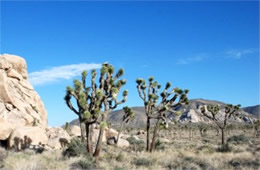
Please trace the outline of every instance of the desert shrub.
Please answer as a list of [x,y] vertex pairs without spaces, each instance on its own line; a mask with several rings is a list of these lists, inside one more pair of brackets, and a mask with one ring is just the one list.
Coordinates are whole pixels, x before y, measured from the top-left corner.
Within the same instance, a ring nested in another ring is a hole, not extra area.
[[85,156],[85,157],[72,165],[72,169],[93,169],[97,168],[97,165],[94,159],[94,158],[87,156]]
[[260,160],[258,159],[253,160],[253,159],[240,158],[237,158],[233,159],[230,161],[229,162],[230,165],[236,169],[243,167],[241,168],[245,169],[243,168],[248,169],[258,169],[260,166]]
[[208,162],[204,160],[197,158],[199,157],[188,156],[180,155],[179,158],[181,159],[177,160],[173,160],[172,162],[168,163],[167,168],[170,169],[210,169],[214,170],[215,168]]
[[229,143],[238,144],[247,143],[249,141],[248,137],[243,134],[239,135],[235,135],[228,138],[227,142]]
[[81,155],[85,155],[87,154],[86,145],[83,143],[82,143],[80,139],[76,138],[75,138],[73,139],[72,139],[70,143],[69,143],[67,147],[63,152],[63,154],[62,152],[63,156],[68,157],[73,157]]
[[121,151],[116,158],[116,161],[121,162],[123,162],[126,158],[125,153],[124,155]]
[[206,139],[202,139],[202,143],[204,144],[208,144],[212,142],[210,140],[205,138]]
[[157,142],[156,140],[155,149],[160,150],[165,150],[165,146],[164,143],[162,143],[158,138]]
[[196,125],[200,133],[201,138],[202,137],[205,137],[207,134],[207,132],[209,128],[207,124],[203,123],[200,123],[196,124]]
[[127,140],[130,144],[135,144],[135,143],[137,140],[132,136],[130,137],[128,137]]
[[215,147],[214,149],[211,145],[207,144],[205,145],[199,146],[197,149],[197,151],[202,151],[204,153],[214,153],[215,151]]
[[231,152],[232,151],[232,147],[227,143],[225,144],[220,146],[215,150],[218,152]]
[[116,166],[114,170],[129,170],[127,168],[123,167],[118,167]]
[[140,158],[135,161],[136,166],[146,166],[147,167],[152,165],[153,164],[153,160],[150,160],[146,158]]
[[146,146],[144,141],[142,140],[138,140],[131,136],[132,137],[127,138],[127,140],[130,144],[131,145],[131,149],[133,149],[135,151],[139,151],[139,152],[144,150]]
[[91,169],[96,168],[96,166],[92,161],[85,159],[84,160],[80,160],[78,163],[79,166],[83,169]]
[[170,162],[166,167],[167,169],[172,170],[178,169],[187,170],[189,169],[194,170],[201,169],[199,166],[194,163],[188,162],[178,162],[172,161],[174,162]]
[[0,168],[3,168],[3,161],[7,156],[7,151],[3,148],[0,147]]
[[116,154],[115,156],[116,153],[112,151],[106,151],[104,155],[103,154],[102,159],[106,161],[106,162],[110,162],[116,158]]

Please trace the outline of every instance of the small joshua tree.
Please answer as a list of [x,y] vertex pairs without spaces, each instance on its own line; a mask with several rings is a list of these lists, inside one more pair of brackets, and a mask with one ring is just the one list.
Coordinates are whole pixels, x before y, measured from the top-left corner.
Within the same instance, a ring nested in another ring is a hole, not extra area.
[[128,123],[129,121],[133,119],[135,115],[132,109],[126,106],[126,107],[123,108],[124,114],[122,118],[122,122],[121,122],[117,137],[116,141],[116,145],[118,143],[120,135],[124,125]]
[[220,109],[219,105],[213,105],[203,106],[200,108],[202,115],[206,117],[210,120],[215,123],[220,130],[221,132],[221,143],[223,147],[225,144],[225,129],[227,126],[227,121],[231,116],[235,116],[237,115],[237,111],[239,110],[241,105],[239,105],[233,106],[232,104],[228,104],[225,106],[225,110],[224,113],[225,113],[223,118],[221,119],[218,117]]
[[64,126],[64,130],[69,133],[70,131],[69,123],[67,121]]
[[253,122],[254,134],[257,138],[260,134],[259,130],[260,128],[259,129],[260,125],[260,121],[258,118],[257,120]]
[[206,133],[208,129],[208,126],[207,125],[203,123],[199,123],[197,126],[199,130],[201,138],[202,137],[206,134]]
[[[161,86],[156,81],[155,82],[153,77],[150,77],[148,86],[147,88],[146,82],[144,79],[140,78],[136,80],[138,93],[140,98],[143,100],[145,108],[145,112],[147,117],[146,132],[147,130],[146,144],[147,142],[146,150],[152,152],[155,147],[155,143],[157,135],[158,127],[161,125],[167,127],[167,119],[166,112],[171,112],[176,113],[174,110],[178,107],[183,104],[188,104],[188,97],[187,99],[188,90],[182,90],[178,88],[173,88],[170,92],[169,89],[171,85],[168,81],[165,87],[160,96],[161,96],[161,101],[158,103],[159,96],[157,94]],[[153,133],[152,141],[150,144],[150,135],[151,119],[155,119],[156,120],[156,124],[154,128]],[[177,100],[178,102],[175,101]]]
[[[74,89],[71,87],[67,87],[67,93],[65,97],[65,101],[70,109],[79,116],[80,126],[81,127],[82,141],[86,136],[87,142],[87,150],[90,155],[99,156],[102,146],[102,140],[107,123],[107,117],[109,113],[113,110],[120,104],[126,102],[128,92],[126,91],[123,92],[123,99],[119,102],[117,98],[121,87],[126,83],[125,79],[118,80],[124,73],[123,69],[119,69],[117,73],[114,76],[114,67],[108,63],[104,63],[101,68],[99,81],[99,85],[97,85],[96,80],[97,73],[95,69],[91,71],[91,82],[89,88],[86,84],[86,80],[87,72],[85,71],[82,72],[82,81],[74,80]],[[97,142],[95,149],[93,154],[93,146],[92,142],[93,126],[95,123],[99,124],[99,134]],[[79,109],[76,110],[74,106],[72,105],[71,100],[73,96]],[[84,127],[86,134],[84,136]]]
[[[87,110],[83,107],[85,100],[84,102],[85,93],[82,88],[82,84],[80,81],[76,80],[74,80],[74,88],[68,86],[66,90],[66,94],[64,98],[64,99],[68,107],[78,116],[80,125],[81,133],[81,141],[84,142],[85,140],[86,135],[85,134],[85,125],[83,119],[84,121],[84,112]],[[74,107],[71,101],[72,96],[76,100],[77,108],[77,109]],[[82,78],[85,73],[86,72],[82,73]]]

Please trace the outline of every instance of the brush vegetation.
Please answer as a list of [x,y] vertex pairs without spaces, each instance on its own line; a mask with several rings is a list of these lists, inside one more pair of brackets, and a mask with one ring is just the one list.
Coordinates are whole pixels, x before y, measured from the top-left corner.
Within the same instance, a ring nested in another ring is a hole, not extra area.
[[[127,139],[130,143],[130,147],[126,148],[120,148],[115,145],[104,145],[99,158],[94,158],[88,155],[80,140],[75,140],[72,144],[67,147],[70,149],[46,151],[40,154],[27,150],[17,152],[0,148],[0,167],[6,169],[25,170],[32,169],[106,169],[154,169],[259,169],[260,165],[260,139],[255,136],[253,128],[241,128],[242,125],[234,126],[226,132],[226,144],[228,144],[228,149],[224,151],[219,138],[215,129],[209,126],[206,134],[201,137],[199,129],[195,123],[193,126],[192,137],[190,134],[191,129],[187,126],[180,129],[175,127],[176,125],[170,125],[169,130],[162,130],[158,132],[158,138],[155,149],[152,153],[146,151],[146,134],[138,135],[139,141],[132,136]],[[137,130],[131,130],[130,135],[137,135]],[[164,142],[166,138],[168,141]]]

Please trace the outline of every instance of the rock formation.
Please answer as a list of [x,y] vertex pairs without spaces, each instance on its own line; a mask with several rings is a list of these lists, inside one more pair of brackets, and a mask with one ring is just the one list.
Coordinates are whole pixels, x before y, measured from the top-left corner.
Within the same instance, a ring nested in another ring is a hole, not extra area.
[[[12,55],[4,54],[0,56],[0,116],[1,122],[6,124],[11,123],[13,126],[8,129],[15,129],[15,127],[31,126],[35,126],[43,128],[47,128],[47,113],[41,100],[39,96],[30,83],[28,77],[26,61],[22,58],[18,56]],[[5,127],[0,126],[0,130],[1,134],[4,131],[10,133],[11,130],[5,129]],[[5,140],[10,134],[0,135],[0,140]]]
[[63,148],[63,144],[62,141],[67,141],[69,143],[71,139],[71,137],[63,128],[59,127],[50,127],[52,128],[47,128],[46,135],[47,133],[48,139],[47,147],[50,147],[45,149],[59,149]]
[[12,123],[10,123],[7,121],[1,118],[0,119],[0,140],[6,140],[14,129],[15,128]]
[[[224,111],[225,103],[217,101],[212,100],[196,99],[192,99],[194,100],[190,100],[190,102],[188,106],[186,107],[182,106],[177,109],[177,110],[182,112],[183,114],[178,118],[173,115],[169,115],[171,118],[179,121],[184,123],[187,122],[191,122],[195,123],[199,122],[210,123],[210,121],[206,118],[202,116],[200,111],[200,107],[207,105],[219,105],[221,110],[219,111],[220,113],[217,118],[221,120],[222,119],[224,119]],[[241,109],[239,112],[239,116],[238,117],[234,117],[232,116],[229,118],[231,122],[242,123],[240,122],[251,123],[256,119],[253,116],[246,112]]]

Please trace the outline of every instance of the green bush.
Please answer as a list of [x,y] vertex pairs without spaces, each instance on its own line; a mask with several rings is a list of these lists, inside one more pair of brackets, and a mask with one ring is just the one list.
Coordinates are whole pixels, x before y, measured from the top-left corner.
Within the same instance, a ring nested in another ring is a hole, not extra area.
[[138,166],[147,166],[145,167],[150,166],[153,164],[153,161],[145,158],[140,158],[136,160],[135,164]]
[[130,137],[128,137],[127,140],[130,144],[135,144],[137,140],[132,136]]
[[165,150],[165,145],[158,139],[155,144],[155,149],[158,150]]
[[125,153],[124,155],[121,151],[116,158],[116,161],[121,162],[123,162],[126,158]]
[[135,151],[139,151],[139,152],[144,150],[146,146],[144,141],[142,140],[137,140],[133,137],[132,136],[128,138],[127,137],[127,141],[130,143],[131,146],[131,150],[132,149]]
[[223,145],[218,147],[216,151],[219,152],[231,152],[232,150],[231,146],[227,143]]
[[83,159],[78,162],[77,164],[80,168],[85,169],[92,169],[97,168],[96,164],[93,159],[86,158],[88,159]]
[[0,147],[0,169],[3,168],[3,160],[8,156],[7,151],[3,148]]
[[82,159],[77,162],[76,162],[71,165],[71,169],[85,169],[83,170],[88,169],[96,169],[98,168],[95,160],[93,157],[86,156],[85,155]]
[[208,144],[205,145],[199,146],[197,149],[197,151],[200,151],[206,153],[210,153],[211,154],[215,152],[216,151],[215,148],[212,148],[214,147]]
[[63,156],[69,157],[73,157],[81,155],[87,155],[86,145],[83,143],[82,143],[80,139],[76,138],[72,139],[70,143],[69,143],[67,147],[63,152]]
[[259,159],[251,160],[252,159],[242,158],[236,158],[232,160],[228,163],[236,169],[258,169],[260,167],[260,163]]
[[129,170],[127,168],[123,167],[115,167],[115,170]]
[[243,134],[239,135],[235,135],[228,138],[227,141],[229,143],[239,144],[246,143],[249,141],[248,137]]

